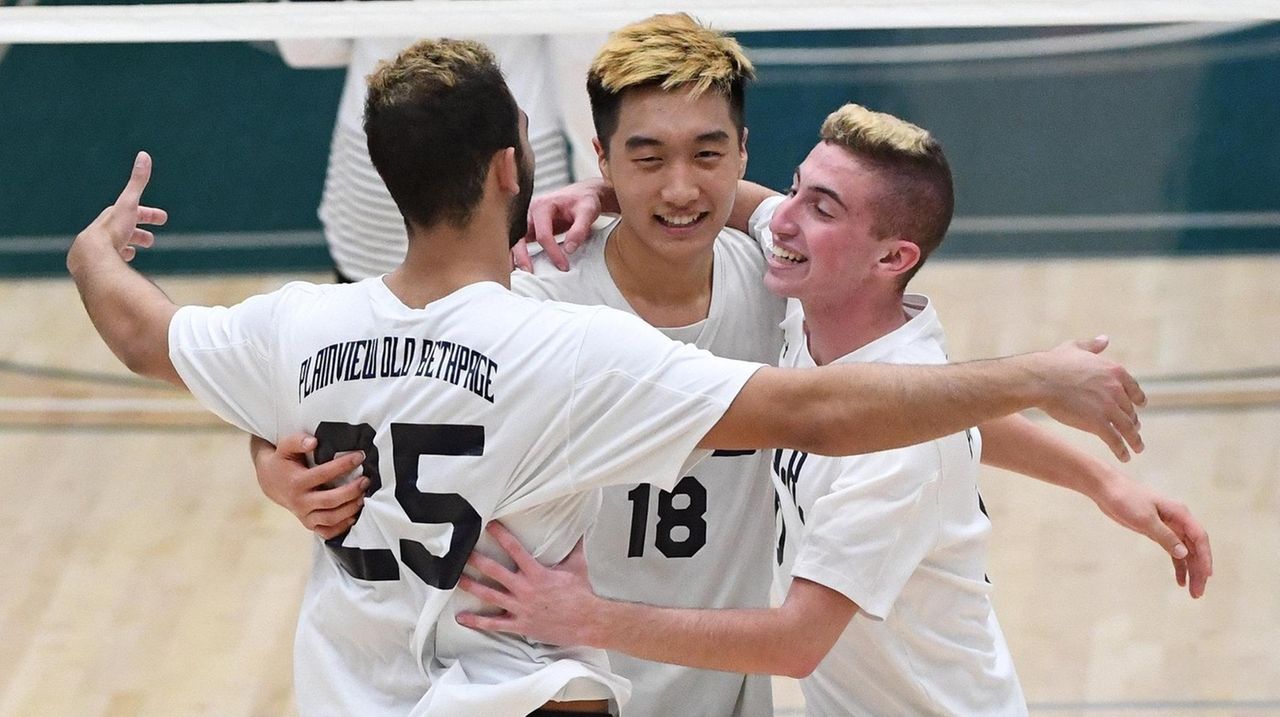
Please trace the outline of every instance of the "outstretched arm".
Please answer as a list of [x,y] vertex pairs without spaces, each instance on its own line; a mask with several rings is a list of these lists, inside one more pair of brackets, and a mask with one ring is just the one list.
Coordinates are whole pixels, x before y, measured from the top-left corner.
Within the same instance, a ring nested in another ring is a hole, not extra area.
[[698,445],[703,448],[740,449],[783,447],[828,455],[849,455],[890,449],[932,440],[1029,407],[1040,407],[1061,423],[1099,435],[1121,461],[1129,460],[1129,447],[1142,451],[1135,406],[1146,403],[1141,389],[1124,368],[1097,355],[1108,343],[1101,337],[1091,341],[1065,344],[1052,350],[1001,359],[936,366],[865,364],[834,365],[805,370],[762,368],[751,377],[723,416]]
[[857,606],[840,593],[810,581],[797,578],[780,608],[704,610],[660,607],[608,600],[595,595],[588,582],[584,552],[580,544],[563,563],[550,568],[540,565],[504,527],[492,522],[486,529],[515,562],[516,572],[475,552],[468,565],[491,582],[486,584],[464,574],[458,587],[505,612],[499,615],[459,614],[457,622],[471,628],[519,634],[553,644],[584,645],[627,653],[640,658],[701,668],[747,673],[780,674],[801,678],[808,675],[825,656],[857,611]]
[[106,209],[76,237],[68,253],[67,266],[77,286],[83,303],[95,327],[114,354],[133,372],[182,386],[182,381],[168,357],[168,325],[178,307],[156,286],[129,266],[137,247],[150,247],[155,236],[138,225],[163,225],[167,220],[167,213],[157,208],[140,206],[141,196],[150,178],[152,164],[150,156],[141,151],[136,157],[130,179],[114,204]]
[[1212,575],[1212,555],[1208,535],[1186,506],[1128,477],[1110,465],[1087,454],[1021,416],[1013,415],[983,423],[980,427],[983,437],[982,463],[1022,474],[1081,493],[1093,500],[1106,515],[1124,527],[1146,536],[1163,547],[1172,559],[1178,585],[1187,587],[1192,598],[1203,596],[1208,578]]

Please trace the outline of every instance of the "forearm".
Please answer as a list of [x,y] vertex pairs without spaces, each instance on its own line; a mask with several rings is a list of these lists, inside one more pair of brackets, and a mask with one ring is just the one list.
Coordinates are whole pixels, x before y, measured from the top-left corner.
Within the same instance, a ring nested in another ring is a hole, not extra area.
[[141,375],[183,385],[168,356],[168,327],[177,307],[160,289],[132,268],[111,248],[77,240],[68,255],[67,265],[93,324],[114,354],[132,371]]
[[1034,367],[1035,357],[1029,356],[942,366],[913,366],[878,364],[845,364],[807,370],[761,369],[748,383],[723,420],[704,438],[703,447],[746,448],[773,445],[829,455],[845,455],[874,452],[928,441],[1037,404],[1042,400],[1042,388]]
[[818,644],[819,655],[804,626],[793,625],[782,609],[689,609],[657,607],[641,604],[601,600],[601,605],[585,632],[585,641],[592,646],[624,653],[644,659],[699,668],[743,673],[806,676],[831,646]]
[[744,232],[749,232],[749,225],[751,217],[760,204],[767,198],[778,194],[778,192],[758,184],[745,180],[739,180],[733,207],[726,225],[731,228]]
[[982,460],[984,464],[1007,470],[1078,492],[1095,500],[1099,500],[1108,483],[1117,474],[1107,463],[1086,453],[1020,415],[1009,415],[980,424],[982,435]]

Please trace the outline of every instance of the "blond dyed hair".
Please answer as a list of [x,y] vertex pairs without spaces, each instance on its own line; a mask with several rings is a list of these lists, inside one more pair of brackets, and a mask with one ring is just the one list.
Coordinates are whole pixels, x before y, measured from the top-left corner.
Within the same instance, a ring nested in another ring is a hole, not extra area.
[[754,67],[741,46],[735,39],[702,24],[686,13],[656,15],[624,27],[613,33],[598,53],[589,69],[587,83],[597,135],[607,151],[609,139],[616,129],[621,98],[629,90],[655,86],[665,91],[685,90],[695,97],[711,90],[728,98],[732,117],[742,137],[745,83],[755,78]]
[[822,141],[841,147],[876,172],[880,187],[875,204],[873,230],[878,237],[906,239],[920,247],[921,259],[903,276],[902,287],[906,285],[944,238],[954,210],[954,190],[951,172],[940,142],[925,129],[890,114],[872,111],[858,104],[848,103],[828,115],[821,127],[819,135]]

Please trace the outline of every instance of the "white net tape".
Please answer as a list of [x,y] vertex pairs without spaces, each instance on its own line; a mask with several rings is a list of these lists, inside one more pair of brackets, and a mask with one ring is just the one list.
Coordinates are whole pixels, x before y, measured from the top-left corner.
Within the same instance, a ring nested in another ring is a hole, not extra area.
[[742,0],[685,0],[679,3],[626,0],[605,3],[591,0],[377,0],[366,2],[244,3],[0,7],[0,43],[92,43],[237,41],[289,39],[472,35],[524,33],[603,33],[656,12],[686,11],[725,31],[825,29],[1144,24],[1187,22],[1237,22],[1280,19],[1280,1],[1218,2],[1191,0],[1082,1],[1078,0],[1012,0],[981,2],[870,0],[780,0],[768,3]]

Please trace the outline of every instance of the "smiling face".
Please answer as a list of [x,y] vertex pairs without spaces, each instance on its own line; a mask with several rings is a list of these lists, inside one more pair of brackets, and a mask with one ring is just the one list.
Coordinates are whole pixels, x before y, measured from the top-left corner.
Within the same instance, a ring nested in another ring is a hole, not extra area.
[[722,230],[732,208],[737,182],[744,174],[746,160],[745,129],[741,142],[726,97],[712,90],[694,96],[688,89],[664,90],[655,86],[627,90],[621,99],[617,127],[610,138],[607,154],[597,145],[602,176],[614,187],[623,218],[619,232],[654,253],[674,262],[710,251],[716,235]]
[[891,236],[877,236],[877,203],[884,201],[885,181],[873,165],[834,143],[819,142],[797,170],[789,196],[776,208],[770,227],[774,236],[774,251],[769,257],[765,284],[776,295],[797,298],[811,306],[845,304],[849,297],[869,286],[895,287],[902,274],[917,263],[921,254],[916,244]]

